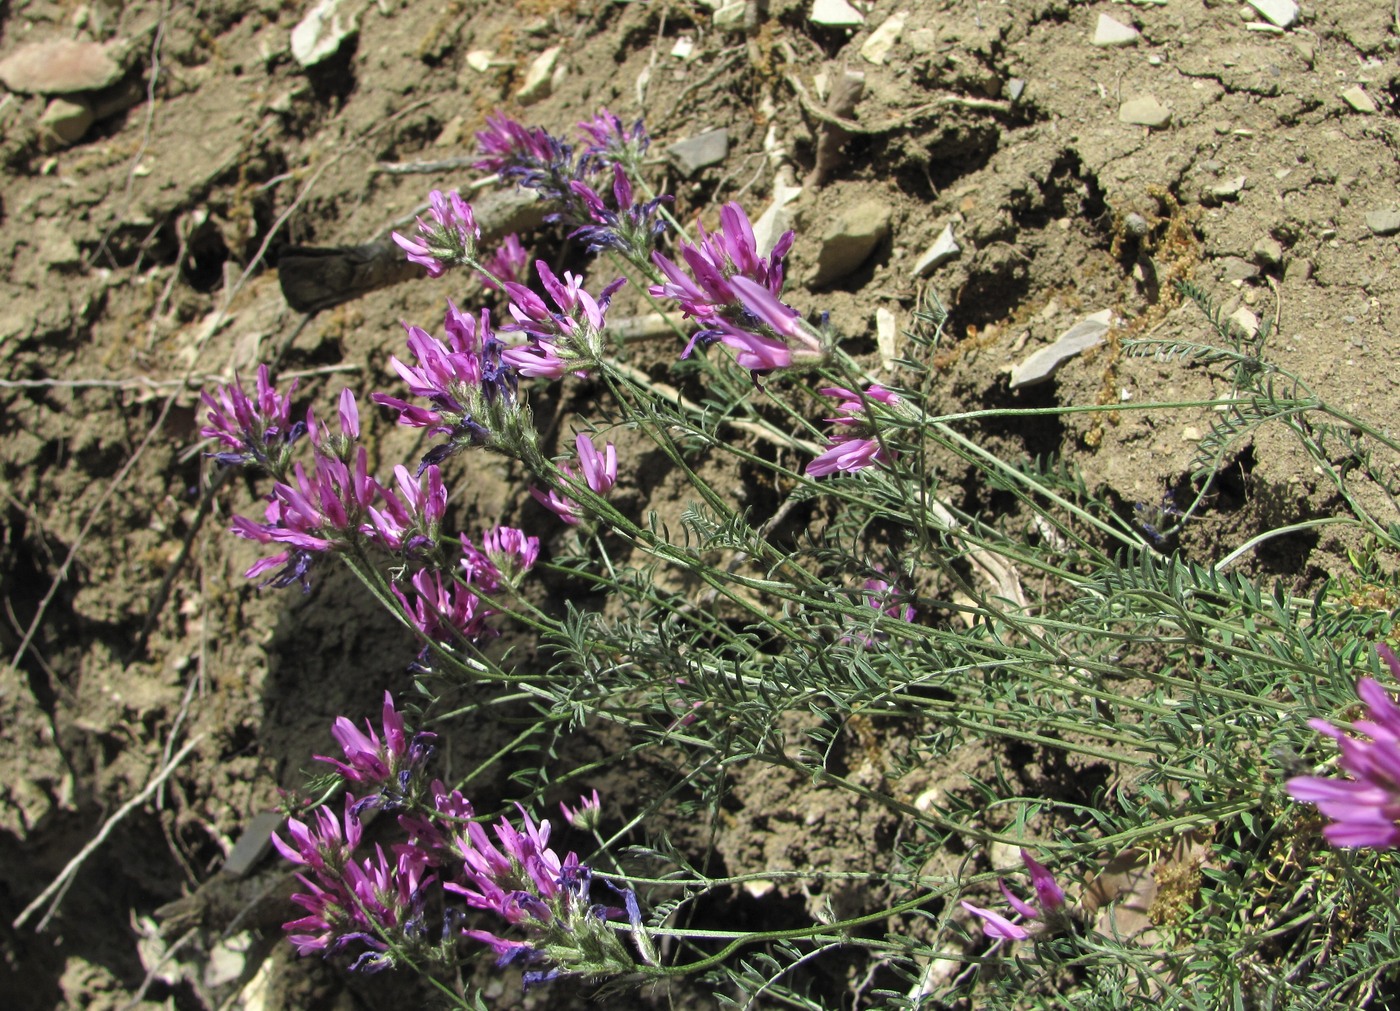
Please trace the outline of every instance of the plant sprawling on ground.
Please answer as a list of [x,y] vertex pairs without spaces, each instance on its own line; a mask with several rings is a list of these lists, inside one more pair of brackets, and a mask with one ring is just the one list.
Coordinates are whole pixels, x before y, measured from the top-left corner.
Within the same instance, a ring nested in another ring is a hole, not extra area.
[[[937,414],[928,395],[945,313],[930,302],[891,372],[877,380],[824,321],[809,321],[783,300],[788,233],[762,249],[746,210],[731,202],[691,238],[646,183],[646,131],[604,112],[581,126],[578,144],[497,114],[479,136],[482,169],[539,193],[570,233],[618,274],[601,288],[527,258],[517,238],[483,250],[470,205],[436,190],[416,232],[394,240],[430,274],[475,271],[500,308],[469,311],[449,301],[441,328],[407,325],[407,355],[391,360],[404,388],[371,397],[431,440],[427,454],[383,482],[369,473],[355,396],[341,395],[336,426],[295,412],[265,368],[249,394],[236,383],[205,394],[218,461],[260,470],[271,482],[262,519],[237,518],[233,531],[268,548],[248,577],[305,590],[330,557],[348,565],[420,641],[409,690],[386,693],[379,729],[338,718],[320,806],[299,809],[275,843],[303,882],[286,932],[301,953],[338,957],[355,970],[423,972],[459,1007],[482,1005],[454,968],[484,955],[531,986],[566,977],[619,988],[690,975],[741,1006],[830,1007],[844,985],[862,1007],[1075,1006],[1338,1007],[1368,1002],[1400,964],[1400,917],[1391,849],[1400,841],[1400,669],[1389,646],[1392,618],[1356,589],[1394,583],[1379,561],[1400,546],[1393,438],[1322,400],[1267,356],[1268,324],[1252,334],[1219,317],[1199,290],[1209,336],[1199,342],[1125,341],[1125,352],[1228,373],[1228,394],[1206,404],[1141,403]],[[726,776],[739,763],[770,764],[884,813],[893,827],[877,865],[710,874],[702,855],[666,841],[667,818],[720,819]],[[1188,501],[1134,509],[1103,500],[1054,460],[1003,460],[978,443],[979,426],[1084,412],[1161,411],[1214,408]],[[1205,564],[1174,551],[1178,533],[1208,506],[1214,476],[1242,441],[1263,424],[1289,429],[1336,493],[1336,515],[1266,532]],[[486,812],[434,770],[434,732],[407,730],[402,706],[421,728],[528,711],[516,745],[536,755],[509,810]],[[490,451],[516,461],[522,487],[569,529],[449,531],[444,465],[457,453]],[[1269,539],[1335,523],[1362,529],[1372,545],[1351,580],[1333,580],[1306,599],[1235,573],[1236,560]],[[671,755],[676,778],[667,796],[599,796],[589,782],[601,770],[552,761],[552,741],[584,725],[613,725],[626,741],[613,762],[648,748]],[[609,331],[610,301],[625,282],[682,317],[674,388],[623,362]],[[823,894],[858,885],[865,904],[784,929],[715,929],[708,911],[727,897],[768,894],[775,886]],[[613,496],[643,447],[687,488],[689,503],[679,530]],[[589,382],[597,405],[558,460],[531,413],[532,385]],[[957,790],[907,791],[919,773],[977,749],[991,758]],[[722,460],[778,491],[765,505],[735,503],[702,475]],[[954,463],[996,495],[998,510],[971,511],[942,479]],[[565,606],[542,606],[529,585],[543,569],[578,592]],[[1053,794],[1027,790],[1016,766],[1036,762],[1069,780]],[[490,647],[507,622],[535,639],[528,663]],[[564,851],[541,805],[570,791],[558,825],[580,848]],[[367,840],[371,815],[394,829],[381,844]]]

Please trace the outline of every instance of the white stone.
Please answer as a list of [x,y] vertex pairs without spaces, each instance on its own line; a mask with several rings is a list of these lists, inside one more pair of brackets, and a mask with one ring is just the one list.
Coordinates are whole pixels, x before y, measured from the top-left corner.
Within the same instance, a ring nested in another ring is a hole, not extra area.
[[469,51],[465,57],[466,64],[473,70],[480,73],[487,73],[492,67],[493,51],[477,49]]
[[727,3],[713,13],[712,22],[716,29],[736,28],[742,25],[747,7],[747,3],[741,0],[737,2]]
[[670,53],[672,57],[682,60],[688,60],[693,56],[695,49],[694,40],[689,36],[680,36],[675,43]]
[[883,65],[887,60],[888,55],[903,29],[909,15],[909,11],[899,11],[890,17],[871,33],[860,49],[861,57],[872,64]]
[[1092,45],[1102,47],[1117,47],[1133,45],[1138,41],[1140,34],[1134,27],[1122,23],[1106,14],[1100,13],[1091,41]]
[[540,53],[532,62],[526,74],[525,79],[516,96],[522,104],[532,104],[548,97],[552,90],[552,81],[561,46],[552,46]]
[[897,321],[894,313],[881,306],[874,311],[877,339],[877,348],[882,361],[883,368],[887,371],[893,370],[895,361],[898,357],[898,332]]
[[1297,21],[1300,11],[1298,4],[1292,0],[1247,0],[1250,6],[1269,22],[1281,29],[1288,29]]
[[320,0],[293,30],[291,36],[291,50],[294,57],[301,66],[310,67],[320,63],[337,53],[345,40],[357,32],[357,16],[351,15],[342,20],[339,9],[343,0]]
[[1379,111],[1379,107],[1361,85],[1355,85],[1344,90],[1340,96],[1354,111],[1364,114],[1373,114]]
[[926,275],[944,263],[953,259],[960,255],[961,249],[954,236],[953,227],[950,223],[919,258],[912,269],[912,275],[917,277]]
[[1153,129],[1165,127],[1171,120],[1171,111],[1154,97],[1149,95],[1131,99],[1121,104],[1118,119],[1125,124],[1140,125]]
[[793,227],[793,213],[786,207],[801,194],[802,188],[798,186],[790,186],[777,183],[774,187],[772,201],[752,225],[755,238],[755,245],[759,255],[765,257],[769,255],[781,236]]
[[104,46],[98,43],[56,39],[51,41],[25,44],[0,62],[0,82],[10,91],[51,95],[77,93],[105,88],[120,79],[123,72]]
[[809,16],[812,23],[829,27],[856,27],[864,24],[865,17],[846,0],[814,0]]
[[1035,352],[1011,370],[1010,386],[1013,390],[1040,383],[1049,379],[1064,361],[1103,343],[1112,322],[1112,310],[1103,310],[1082,319],[1058,337],[1054,343]]

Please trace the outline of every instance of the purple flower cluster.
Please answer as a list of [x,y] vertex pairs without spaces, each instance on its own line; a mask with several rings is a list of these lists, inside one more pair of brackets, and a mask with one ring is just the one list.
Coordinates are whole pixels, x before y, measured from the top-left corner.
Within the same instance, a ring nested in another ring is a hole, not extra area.
[[820,336],[802,320],[796,310],[779,300],[784,278],[782,260],[793,243],[794,232],[785,233],[767,258],[759,256],[751,223],[737,203],[729,203],[721,211],[721,230],[709,234],[699,225],[699,244],[680,243],[680,255],[689,268],[689,274],[659,252],[652,254],[652,262],[667,280],[650,288],[652,296],[676,300],[685,314],[694,318],[701,327],[681,356],[688,357],[696,343],[722,342],[736,351],[738,365],[758,374],[792,366],[820,362],[826,353]]
[[482,308],[479,321],[449,301],[445,319],[446,343],[416,326],[405,324],[408,347],[416,364],[411,366],[392,356],[391,364],[408,386],[411,395],[428,401],[428,408],[380,392],[372,395],[373,402],[399,412],[399,424],[428,429],[430,434],[448,436],[447,441],[428,452],[420,463],[419,472],[470,446],[485,446],[520,456],[529,456],[536,436],[527,406],[519,400],[517,373],[501,360],[505,345],[491,329],[489,310]]
[[895,408],[902,400],[897,394],[877,384],[870,384],[863,395],[842,387],[822,388],[819,393],[837,400],[836,417],[825,419],[838,427],[830,437],[830,446],[808,464],[805,473],[810,477],[819,477],[838,472],[853,472],[877,464],[889,463],[889,456],[875,435],[877,427],[866,406],[871,402]]
[[[283,925],[300,955],[359,952],[350,968],[374,972],[402,963],[448,965],[454,961],[459,938],[485,944],[496,953],[498,966],[519,965],[526,986],[561,976],[605,977],[635,971],[636,965],[608,920],[625,916],[643,953],[652,951],[634,893],[620,889],[621,909],[592,903],[592,872],[573,851],[561,857],[550,845],[550,822],[536,822],[521,807],[519,827],[504,817],[489,829],[476,819],[472,802],[439,781],[424,785],[422,770],[431,753],[429,733],[409,734],[386,693],[381,738],[371,727],[362,733],[346,717],[337,718],[332,731],[347,760],[329,760],[354,786],[371,785],[381,792],[360,799],[348,794],[341,815],[322,805],[309,819],[288,819],[286,840],[275,833],[271,841],[282,856],[300,868],[298,878],[304,889],[292,899],[306,914]],[[399,810],[398,823],[406,841],[391,845],[390,855],[377,843],[371,856],[356,858],[364,835],[363,811],[370,806]],[[579,810],[595,818],[601,806],[597,792],[580,799]],[[469,926],[473,910],[501,922]],[[429,914],[441,927],[429,930]]]
[[410,238],[393,231],[392,238],[406,253],[409,260],[424,267],[430,277],[440,277],[450,265],[477,265],[477,246],[481,233],[471,208],[455,190],[446,194],[434,189],[429,196],[431,224],[418,217],[418,238]]
[[498,282],[510,281],[519,282],[524,278],[528,262],[528,254],[516,233],[510,233],[502,241],[493,253],[482,262],[480,277],[484,285],[490,289],[501,290]]
[[596,299],[583,289],[581,278],[566,271],[562,282],[541,259],[535,264],[542,285],[558,309],[553,311],[538,295],[523,285],[506,281],[505,288],[510,300],[509,311],[516,322],[501,327],[502,331],[524,332],[530,340],[526,345],[508,348],[501,352],[501,360],[524,377],[558,379],[570,372],[584,377],[601,364],[605,349],[602,334],[611,297],[626,281],[620,277],[605,287]]
[[[1310,776],[1293,777],[1287,781],[1287,792],[1296,800],[1313,804],[1333,822],[1322,830],[1329,843],[1337,847],[1393,848],[1400,845],[1400,754],[1400,710],[1390,693],[1372,677],[1364,677],[1358,682],[1357,693],[1367,708],[1365,718],[1354,722],[1352,728],[1369,737],[1369,741],[1354,737],[1322,719],[1309,720],[1310,727],[1337,741],[1340,752],[1339,763],[1350,779]],[[1379,643],[1375,649],[1396,678],[1400,678],[1400,661],[1389,647]]]
[[533,566],[539,551],[539,540],[515,528],[497,527],[485,533],[486,553],[477,550],[465,534],[461,536],[463,557],[460,563],[461,578],[428,569],[421,569],[410,578],[413,598],[397,584],[391,586],[411,625],[428,639],[444,644],[476,640],[492,632],[486,621],[498,612],[483,603],[480,594],[495,594],[509,580],[511,584]]
[[[604,450],[598,450],[586,434],[580,432],[576,438],[576,449],[585,485],[597,495],[606,496],[615,484],[617,477],[617,458],[615,445],[606,442]],[[531,494],[539,502],[554,513],[567,524],[574,525],[579,523],[584,508],[577,502],[556,490],[543,491],[532,486]],[[577,477],[573,467],[567,463],[558,465],[566,480],[576,481]]]
[[[474,167],[499,174],[503,180],[534,190],[555,207],[545,220],[562,221],[577,228],[572,234],[583,239],[591,252],[614,248],[638,264],[645,261],[665,223],[659,218],[660,206],[669,196],[645,201],[635,199],[629,176],[637,174],[650,139],[640,121],[628,130],[616,116],[604,109],[594,119],[577,124],[585,145],[576,158],[574,146],[538,127],[527,127],[498,112],[486,118],[487,129],[476,134],[482,156]],[[593,177],[601,172],[611,173],[612,206],[603,198]]]
[[293,381],[285,394],[279,394],[270,382],[268,365],[263,364],[258,367],[255,395],[250,398],[244,391],[236,376],[232,383],[202,391],[201,398],[207,407],[208,426],[201,428],[201,436],[218,440],[225,447],[225,451],[209,454],[226,466],[246,465],[259,467],[278,477],[285,475],[292,444],[306,432],[305,423],[291,421],[291,398],[297,387],[297,381]]
[[[1037,909],[1014,895],[1002,880],[998,881],[1001,892],[1016,913],[1028,920],[1038,920],[1051,924],[1062,917],[1065,906],[1065,894],[1048,870],[1022,848],[1020,856],[1031,877],[1033,888],[1041,907]],[[1031,933],[1000,913],[979,907],[962,899],[962,907],[982,920],[984,933],[993,939],[1017,941],[1029,938]]]

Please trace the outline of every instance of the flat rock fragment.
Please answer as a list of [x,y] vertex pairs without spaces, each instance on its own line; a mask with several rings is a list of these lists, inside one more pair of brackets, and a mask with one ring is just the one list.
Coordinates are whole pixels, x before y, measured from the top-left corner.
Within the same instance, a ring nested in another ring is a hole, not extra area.
[[293,56],[302,67],[307,68],[323,62],[336,54],[346,40],[357,33],[357,19],[353,14],[342,19],[340,12],[342,0],[320,0],[293,30],[291,36],[291,49]]
[[1100,47],[1121,47],[1135,44],[1141,35],[1136,28],[1118,21],[1107,14],[1101,13],[1098,18],[1094,33],[1091,39],[1091,44]]
[[1047,381],[1064,361],[1103,343],[1112,322],[1112,310],[1103,310],[1084,318],[1062,334],[1050,345],[1038,350],[1012,369],[1010,387],[1015,390]]
[[1366,213],[1365,222],[1368,228],[1374,235],[1387,236],[1400,233],[1400,210],[1390,209],[1378,209]]
[[529,105],[547,98],[552,93],[554,76],[561,46],[552,46],[540,53],[532,62],[527,72],[523,83],[516,93],[516,97],[522,104]]
[[53,95],[73,94],[105,88],[116,82],[122,75],[121,67],[112,59],[106,47],[95,42],[56,39],[51,41],[25,44],[0,63],[0,83],[13,92]]
[[777,181],[774,187],[772,201],[753,224],[756,248],[760,256],[768,256],[772,251],[779,240],[786,232],[794,227],[793,213],[787,206],[801,194],[803,187],[787,185]]
[[895,366],[895,362],[899,355],[897,319],[892,311],[880,306],[874,311],[877,339],[877,348],[884,370],[891,371]]
[[1270,23],[1280,29],[1289,29],[1297,20],[1300,13],[1299,5],[1293,0],[1247,0],[1248,4]]
[[747,5],[743,0],[738,0],[738,2],[728,3],[716,10],[712,16],[713,26],[717,29],[736,28],[741,26],[743,22]]
[[949,223],[933,242],[917,260],[911,272],[914,277],[925,276],[944,263],[960,256],[961,248],[954,237],[953,226]]
[[1154,97],[1149,95],[1128,100],[1120,105],[1119,116],[1120,122],[1152,128],[1160,128],[1166,126],[1171,120],[1171,111]]
[[91,104],[81,96],[59,97],[51,99],[40,118],[39,123],[46,147],[50,149],[74,144],[81,140],[96,118]]
[[1361,85],[1355,85],[1344,90],[1340,96],[1354,111],[1364,114],[1373,114],[1379,111],[1379,107]]
[[861,57],[872,64],[879,65],[886,63],[890,51],[899,38],[908,17],[909,11],[898,11],[875,29],[862,45],[860,51]]
[[861,266],[880,242],[889,235],[892,212],[888,205],[877,198],[867,198],[850,205],[831,221],[823,235],[816,265],[807,278],[808,285],[819,286],[826,285],[845,277]]
[[845,0],[814,0],[808,17],[812,23],[829,27],[857,27],[864,23],[864,16]]
[[667,152],[680,170],[688,177],[693,176],[706,167],[723,162],[728,153],[729,141],[727,129],[712,130],[680,141],[668,147]]

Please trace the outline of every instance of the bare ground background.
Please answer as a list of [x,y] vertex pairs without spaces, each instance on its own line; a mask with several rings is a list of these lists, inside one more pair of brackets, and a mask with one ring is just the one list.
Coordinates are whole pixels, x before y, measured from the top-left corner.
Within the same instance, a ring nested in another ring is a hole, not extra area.
[[[1172,293],[1173,280],[1195,280],[1225,304],[1279,320],[1271,354],[1349,410],[1385,421],[1396,413],[1398,30],[1390,4],[1364,0],[1309,1],[1288,31],[1258,30],[1252,7],[1229,0],[1120,3],[1059,0],[877,0],[851,28],[817,25],[797,0],[717,13],[702,1],[345,2],[357,28],[328,60],[304,69],[289,48],[304,7],[275,1],[0,4],[0,62],[37,42],[63,38],[106,42],[117,78],[86,98],[95,121],[61,142],[42,125],[51,97],[14,89],[0,98],[0,251],[5,263],[0,324],[0,786],[0,999],[8,1008],[194,1006],[243,986],[212,975],[202,953],[248,904],[242,893],[185,906],[164,942],[152,941],[157,909],[204,890],[246,825],[326,747],[332,718],[372,714],[384,687],[402,687],[414,645],[340,576],[321,573],[313,593],[258,591],[240,576],[256,552],[221,532],[232,512],[252,510],[256,491],[235,478],[199,513],[211,470],[199,452],[197,387],[275,355],[324,411],[340,385],[389,390],[403,319],[433,327],[447,295],[476,299],[456,277],[389,286],[308,318],[286,306],[276,268],[285,247],[367,242],[420,205],[428,188],[468,185],[471,169],[397,175],[384,165],[464,156],[485,113],[500,105],[559,133],[606,105],[627,120],[645,114],[678,218],[712,224],[723,200],[763,211],[784,166],[805,188],[790,206],[799,235],[790,263],[790,301],[805,312],[827,311],[852,348],[876,363],[876,308],[906,325],[928,286],[953,313],[939,390],[947,409],[1204,398],[1225,388],[1204,371],[1118,357],[1115,342],[1067,363],[1051,383],[1011,392],[1007,369],[1088,313],[1111,308],[1127,333],[1204,334],[1203,320]],[[881,818],[770,771],[735,777],[715,839],[680,840],[713,849],[728,871],[868,863],[893,828]],[[985,431],[986,444],[1004,454],[1061,452],[1126,509],[1181,488],[1208,418],[1180,412]],[[1265,432],[1235,455],[1205,518],[1184,535],[1182,549],[1206,558],[1263,529],[1334,509],[1288,441]],[[391,980],[354,980],[271,942],[285,907],[254,914],[223,974],[261,971],[245,1007],[404,1007],[420,1000]],[[478,458],[453,461],[454,515],[464,530],[494,520],[555,530],[503,462]],[[1244,561],[1251,571],[1302,587],[1344,567],[1350,542],[1304,536],[1277,540]],[[178,768],[87,857],[56,909],[10,925],[112,815],[194,740]],[[813,172],[829,121],[816,111],[844,66],[865,76],[843,152]],[[781,890],[762,903],[741,897],[711,915],[729,922],[801,922],[819,900]],[[865,258],[822,277],[823,247],[849,240],[833,222],[889,221]],[[663,159],[670,144],[723,127],[728,154],[690,176]],[[465,764],[502,746],[505,727],[448,730],[445,761]],[[661,790],[671,774],[660,757],[613,770],[603,792]],[[378,417],[371,432],[378,471],[419,454],[413,436]],[[633,508],[679,513],[676,484],[656,475],[634,479]],[[523,110],[518,95],[532,62],[558,46],[550,92]],[[962,252],[923,278],[911,268],[949,224]],[[589,409],[587,387],[536,403],[543,420]],[[1092,44],[1101,14],[1140,33],[1121,48]],[[664,338],[628,351],[657,372],[679,349]],[[956,770],[930,770],[906,792],[957,788]],[[856,1005],[866,980],[855,966],[830,989]],[[893,17],[904,23],[879,61],[866,44]],[[635,999],[705,1006],[702,987]],[[868,729],[850,761],[899,746]],[[182,951],[154,974],[155,951],[195,926]],[[761,504],[770,492],[717,472],[714,479]],[[597,735],[561,745],[586,756],[617,744]],[[578,998],[542,988],[527,1006],[565,1006]],[[554,260],[564,246],[547,230],[526,239]],[[646,308],[633,290],[614,307],[615,318]],[[500,1007],[520,1003],[514,986],[496,985]],[[868,896],[824,896],[858,910]],[[1029,767],[1050,785],[1067,771]],[[506,790],[505,768],[483,794]]]

